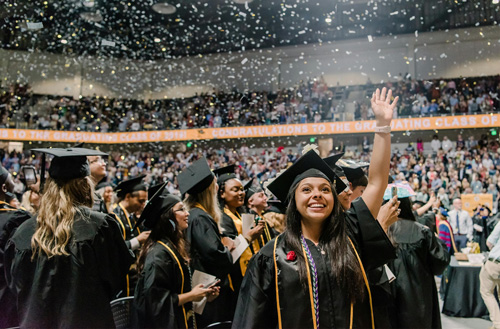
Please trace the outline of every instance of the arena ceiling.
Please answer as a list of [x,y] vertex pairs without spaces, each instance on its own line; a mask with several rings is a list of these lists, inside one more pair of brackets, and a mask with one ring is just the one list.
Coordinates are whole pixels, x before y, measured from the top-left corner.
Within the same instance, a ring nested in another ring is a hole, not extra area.
[[[255,0],[248,2],[240,0],[40,0],[4,0],[0,6],[0,46],[5,49],[31,51],[42,51],[62,54],[87,55],[145,60],[170,58],[221,52],[233,52],[254,49],[315,43],[326,43],[348,39],[373,37],[497,24],[500,19],[498,0],[391,0],[381,1],[347,0]],[[161,14],[156,11],[165,11],[171,14]]]

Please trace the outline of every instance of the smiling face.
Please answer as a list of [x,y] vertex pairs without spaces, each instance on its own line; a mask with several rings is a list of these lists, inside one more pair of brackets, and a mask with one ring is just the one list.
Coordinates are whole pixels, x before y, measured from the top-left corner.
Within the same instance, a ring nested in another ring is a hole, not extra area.
[[253,194],[248,201],[248,205],[251,207],[255,207],[260,209],[264,209],[268,207],[267,199],[268,201],[268,199],[264,192],[259,192],[254,194]]
[[232,208],[237,208],[243,206],[244,202],[245,194],[242,183],[239,179],[231,179],[225,182],[224,190],[221,195],[221,198],[223,198],[226,205]]
[[179,202],[172,208],[174,213],[175,219],[177,223],[177,227],[179,231],[183,231],[188,228],[188,221],[189,213],[183,203],[184,202]]
[[295,192],[295,200],[297,209],[301,216],[303,221],[307,221],[317,223],[321,223],[330,215],[333,210],[334,204],[334,198],[331,184],[326,179],[318,177],[310,177],[302,180],[299,184]]

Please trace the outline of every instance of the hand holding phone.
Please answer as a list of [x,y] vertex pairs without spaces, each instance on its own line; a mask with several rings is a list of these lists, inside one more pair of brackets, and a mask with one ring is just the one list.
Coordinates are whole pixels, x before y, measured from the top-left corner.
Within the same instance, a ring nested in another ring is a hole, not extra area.
[[212,287],[219,283],[220,283],[220,279],[216,278],[213,281],[207,284],[204,284],[204,288],[207,289]]
[[397,187],[393,186],[391,189],[391,194],[393,198],[396,196],[397,196]]

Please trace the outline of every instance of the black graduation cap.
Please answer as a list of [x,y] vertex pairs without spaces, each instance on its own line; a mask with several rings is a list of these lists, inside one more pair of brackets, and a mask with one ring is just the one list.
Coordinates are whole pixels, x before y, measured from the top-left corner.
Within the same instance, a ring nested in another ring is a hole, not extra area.
[[214,175],[210,169],[210,168],[205,157],[202,158],[194,162],[188,167],[179,174],[177,178],[181,194],[189,193],[192,194],[200,193],[210,186],[214,179]]
[[116,186],[114,190],[119,198],[123,198],[128,193],[130,193],[138,191],[147,191],[147,189],[146,185],[142,181],[145,176],[146,175],[140,175],[142,176],[135,177],[121,182]]
[[335,185],[337,190],[343,190],[347,187],[344,182],[340,179],[330,167],[314,150],[311,150],[302,156],[290,167],[282,173],[266,187],[282,202],[286,203],[288,194],[290,189],[294,184],[307,177],[322,177],[327,179]]
[[7,179],[9,174],[9,170],[8,172],[1,164],[0,166],[0,185],[4,183]]
[[135,226],[138,227],[142,222],[148,228],[153,228],[161,217],[161,215],[169,210],[178,203],[183,201],[178,197],[169,193],[165,188],[168,183],[163,183],[153,187],[156,191],[149,199],[146,204],[144,209],[140,217]]
[[165,184],[166,183],[161,183],[156,185],[148,187],[148,199],[151,199],[160,189],[161,187],[162,189]]
[[111,187],[114,189],[116,185],[110,182],[102,181],[100,182],[96,185],[95,190],[98,190],[102,188],[110,186]]
[[337,195],[341,193],[349,186],[349,182],[343,169],[338,165],[341,160],[342,162],[341,157],[345,154],[343,153],[340,153],[333,155],[323,159],[330,167],[336,174],[338,178],[337,180],[341,180],[344,184],[336,184],[336,189]]
[[30,151],[43,153],[42,162],[41,181],[45,180],[44,179],[45,155],[48,154],[54,156],[49,169],[49,174],[51,178],[58,179],[64,179],[64,180],[90,176],[90,167],[86,156],[107,156],[106,153],[96,150],[81,148],[46,148],[44,149],[33,149]]
[[251,178],[249,182],[248,182],[243,186],[245,193],[245,204],[247,203],[251,196],[255,194],[263,191],[263,189],[259,187],[253,187],[253,182],[255,178],[254,176],[253,178]]
[[365,171],[362,169],[369,167],[369,163],[367,162],[359,162],[351,160],[346,160],[340,159],[337,161],[337,165],[341,167],[345,173],[346,176],[349,182],[353,182],[362,177],[365,176]]
[[213,170],[213,173],[216,175],[217,179],[217,183],[220,185],[228,180],[237,178],[235,172],[235,165],[234,164]]
[[267,213],[272,212],[280,214],[286,214],[286,208],[282,202],[278,200],[269,200],[267,201],[269,208],[264,212]]

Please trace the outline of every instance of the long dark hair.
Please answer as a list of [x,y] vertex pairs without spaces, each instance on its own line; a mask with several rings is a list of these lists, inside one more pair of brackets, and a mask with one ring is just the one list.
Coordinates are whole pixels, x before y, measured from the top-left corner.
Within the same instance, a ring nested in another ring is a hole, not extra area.
[[[144,267],[146,257],[149,251],[158,240],[167,239],[171,241],[177,251],[181,256],[185,262],[189,262],[188,249],[189,247],[187,242],[184,237],[184,233],[178,229],[177,222],[175,218],[175,213],[172,206],[172,208],[162,214],[160,218],[152,229],[148,238],[142,247],[137,262],[137,270],[140,275]],[[175,230],[169,220],[175,221],[176,225]]]
[[[325,246],[326,251],[331,264],[331,271],[337,280],[338,285],[346,288],[347,296],[350,301],[358,299],[362,300],[364,296],[364,282],[360,266],[348,238],[347,228],[344,214],[336,193],[335,188],[331,186],[333,192],[334,202],[334,207],[332,212],[329,217],[325,219],[319,241],[321,245]],[[297,208],[295,198],[295,192],[300,182],[299,182],[290,189],[288,196],[289,200],[286,215],[286,227],[284,232],[284,236],[287,247],[296,252],[300,280],[305,289],[307,286],[307,275],[305,262],[307,261],[303,255],[301,240],[302,229],[301,228],[301,216]]]

